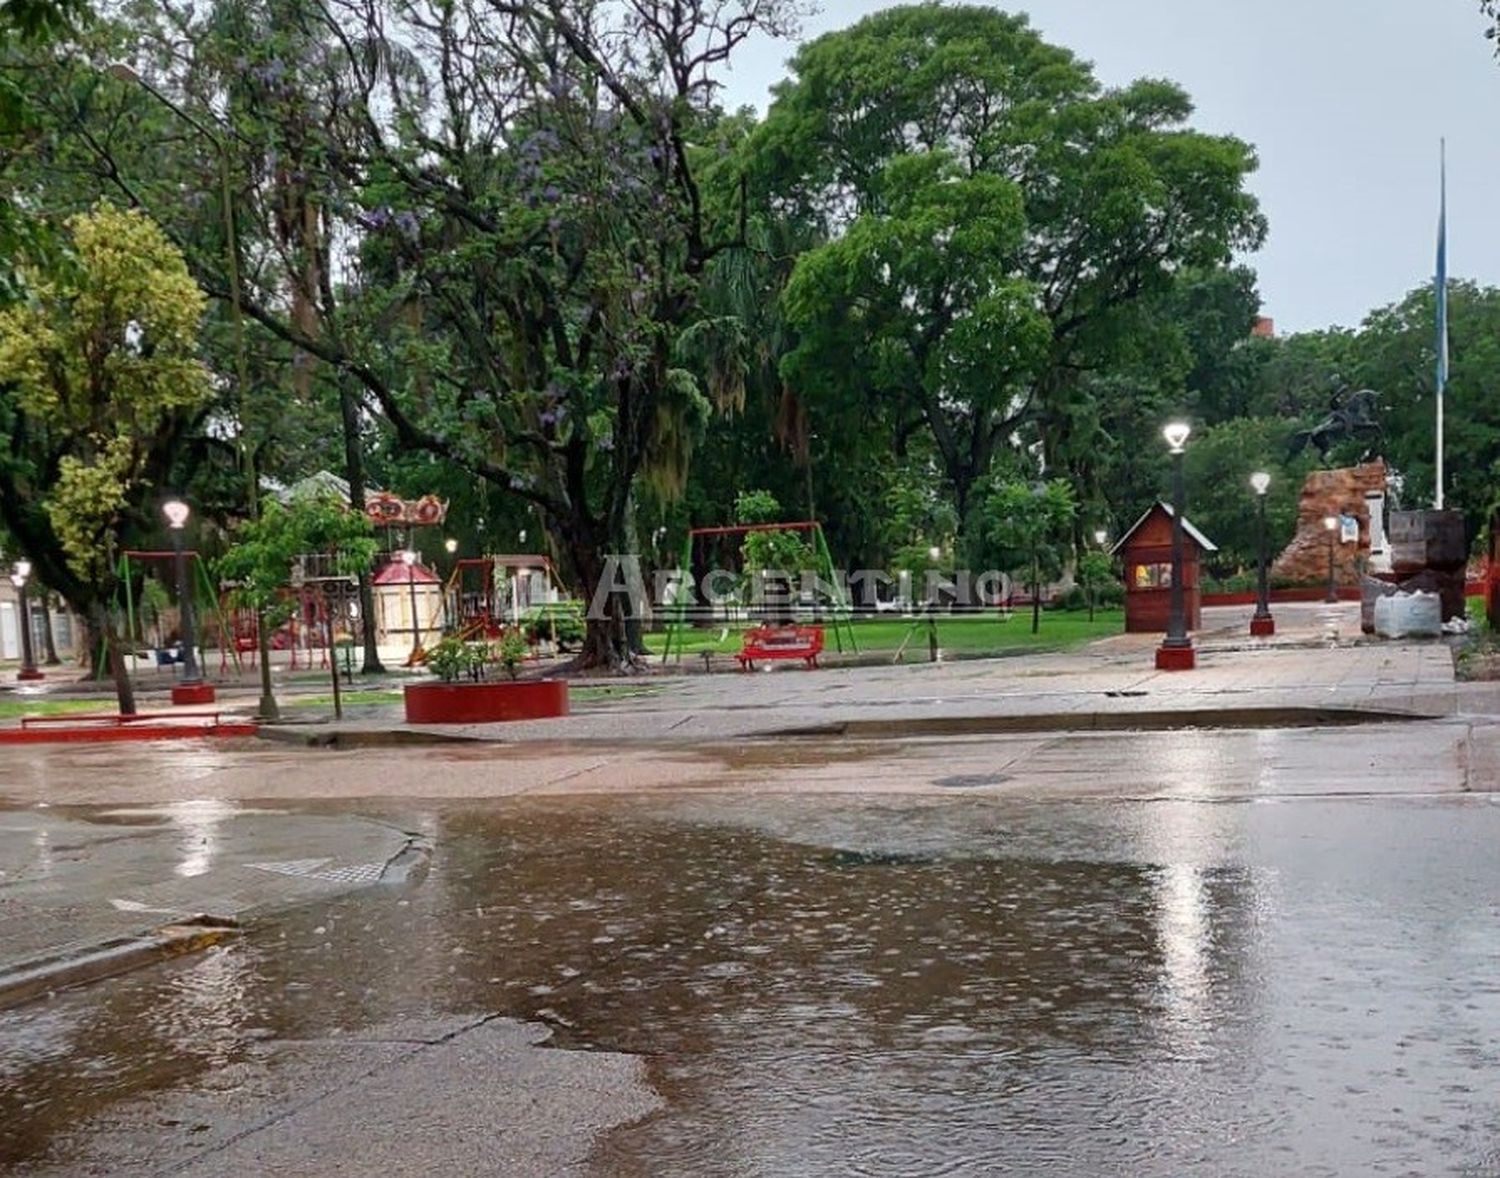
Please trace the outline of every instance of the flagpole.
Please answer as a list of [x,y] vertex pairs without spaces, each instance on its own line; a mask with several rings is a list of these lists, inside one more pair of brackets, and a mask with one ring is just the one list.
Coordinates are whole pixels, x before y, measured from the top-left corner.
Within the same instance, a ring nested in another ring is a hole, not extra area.
[[1436,363],[1436,417],[1435,508],[1443,511],[1445,502],[1444,425],[1444,404],[1449,365],[1448,346],[1448,305],[1446,219],[1446,142],[1444,138],[1440,142],[1440,212],[1435,290],[1437,317]]

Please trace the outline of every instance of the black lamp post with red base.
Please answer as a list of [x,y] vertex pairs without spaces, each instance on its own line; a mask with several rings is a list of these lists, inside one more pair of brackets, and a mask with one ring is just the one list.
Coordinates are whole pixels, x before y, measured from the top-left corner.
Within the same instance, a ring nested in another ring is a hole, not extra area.
[[32,628],[27,590],[27,586],[31,572],[31,562],[23,559],[15,562],[9,578],[17,593],[19,612],[19,623],[22,657],[22,665],[17,675],[18,681],[29,682],[43,680],[46,676],[36,667],[32,639]]
[[1184,574],[1184,554],[1185,482],[1183,466],[1186,442],[1191,430],[1187,423],[1176,422],[1165,427],[1163,434],[1168,443],[1173,460],[1172,560],[1170,594],[1170,611],[1166,638],[1156,652],[1155,665],[1158,670],[1169,671],[1193,670],[1196,664],[1196,653],[1187,631]]
[[1259,531],[1258,542],[1259,555],[1257,607],[1250,624],[1250,634],[1254,637],[1269,637],[1275,634],[1275,622],[1269,605],[1268,563],[1266,525],[1266,498],[1270,483],[1270,475],[1265,472],[1255,472],[1250,481],[1258,500]]

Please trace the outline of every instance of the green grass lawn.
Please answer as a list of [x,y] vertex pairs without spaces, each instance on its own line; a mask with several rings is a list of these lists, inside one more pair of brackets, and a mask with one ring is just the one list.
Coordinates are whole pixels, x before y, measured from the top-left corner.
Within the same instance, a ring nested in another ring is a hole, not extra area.
[[[1018,611],[1008,620],[993,615],[956,617],[937,615],[938,647],[945,652],[974,655],[1002,653],[1021,648],[1056,650],[1123,633],[1123,610],[1098,610],[1092,624],[1086,612],[1043,612],[1038,634],[1031,633],[1031,613]],[[859,652],[894,654],[908,638],[906,650],[908,658],[925,658],[928,640],[927,622],[923,618],[913,630],[913,618],[857,619],[853,624]],[[691,656],[706,651],[732,656],[741,649],[743,624],[724,635],[723,628],[687,630],[684,651]],[[648,634],[646,642],[653,654],[660,654],[667,641],[666,633]],[[829,652],[838,650],[832,626],[826,626],[825,646]]]
[[31,715],[49,715],[92,712],[113,714],[117,710],[116,699],[111,695],[101,696],[95,698],[50,700],[32,697],[14,698],[0,698],[0,720],[16,719]]

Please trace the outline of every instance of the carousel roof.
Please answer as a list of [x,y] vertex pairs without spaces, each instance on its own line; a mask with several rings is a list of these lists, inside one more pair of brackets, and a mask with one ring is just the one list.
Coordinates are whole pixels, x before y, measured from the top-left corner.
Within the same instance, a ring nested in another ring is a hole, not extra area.
[[405,585],[412,583],[419,585],[441,585],[440,578],[420,563],[409,566],[401,561],[397,560],[389,563],[377,572],[372,582],[374,586]]

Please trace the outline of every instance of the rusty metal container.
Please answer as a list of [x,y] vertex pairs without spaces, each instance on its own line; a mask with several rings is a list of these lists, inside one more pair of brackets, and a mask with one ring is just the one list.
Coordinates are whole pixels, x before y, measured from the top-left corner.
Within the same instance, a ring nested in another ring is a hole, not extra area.
[[1464,566],[1467,561],[1467,546],[1464,518],[1461,512],[1453,511],[1420,510],[1392,512],[1388,528],[1393,569],[1399,574],[1413,574],[1426,569],[1448,570]]
[[1456,570],[1427,569],[1401,580],[1399,587],[1402,592],[1426,592],[1438,594],[1441,600],[1442,618],[1445,622],[1465,615],[1466,609],[1465,589],[1466,583],[1465,570],[1461,568]]

